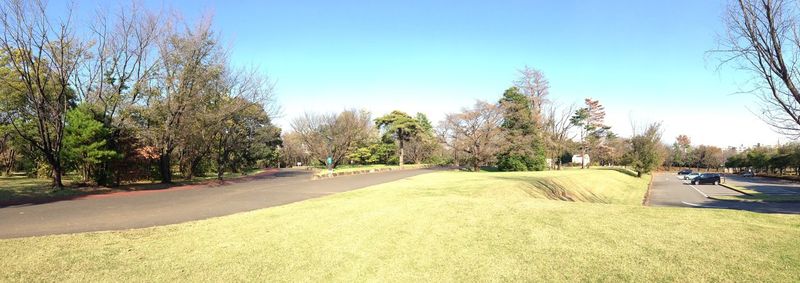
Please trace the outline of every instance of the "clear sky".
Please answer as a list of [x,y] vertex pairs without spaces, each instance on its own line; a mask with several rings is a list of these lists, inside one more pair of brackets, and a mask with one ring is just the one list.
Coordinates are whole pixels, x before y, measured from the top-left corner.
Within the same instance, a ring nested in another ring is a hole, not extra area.
[[[376,116],[397,109],[411,113],[423,112],[436,122],[445,114],[473,104],[476,99],[495,101],[517,76],[516,70],[527,65],[542,70],[551,82],[551,99],[562,104],[581,103],[584,97],[598,98],[607,110],[607,124],[623,136],[631,135],[631,119],[640,124],[655,121],[663,121],[665,141],[672,142],[677,134],[688,134],[695,144],[711,144],[721,146],[772,144],[788,140],[774,133],[750,111],[757,112],[756,97],[736,93],[746,77],[729,69],[716,72],[716,61],[705,53],[715,48],[717,35],[724,32],[722,20],[727,0],[629,1],[222,1],[145,1],[149,7],[172,7],[189,19],[196,19],[204,12],[213,12],[216,27],[231,46],[235,64],[257,65],[276,81],[277,100],[284,112],[276,121],[287,129],[290,120],[305,111],[334,112],[349,108],[366,108]],[[77,2],[81,13],[88,13],[104,1]]]

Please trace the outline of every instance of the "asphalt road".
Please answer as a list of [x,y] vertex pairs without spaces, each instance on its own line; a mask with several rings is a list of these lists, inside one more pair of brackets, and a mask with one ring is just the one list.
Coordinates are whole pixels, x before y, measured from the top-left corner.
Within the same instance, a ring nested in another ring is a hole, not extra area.
[[743,177],[735,175],[726,175],[726,182],[731,184],[760,192],[765,194],[786,195],[796,195],[800,194],[800,183],[786,180],[772,178],[754,177]]
[[[777,213],[800,214],[800,203],[763,203],[728,201],[721,201],[708,198],[708,196],[731,195],[740,195],[740,193],[721,186],[713,185],[691,185],[677,178],[674,173],[656,173],[653,177],[653,183],[651,188],[649,206],[656,206],[686,207],[701,208],[709,208],[742,210],[765,213]],[[731,182],[731,178],[726,181]]]
[[15,206],[0,208],[0,238],[9,238],[94,231],[115,230],[149,227],[203,219],[286,204],[392,181],[430,172],[437,169],[420,169],[347,176],[318,180],[311,180],[311,172],[300,169],[282,169],[276,174],[257,180],[221,186],[205,186],[188,189],[172,189],[161,191],[147,191],[93,196],[80,199],[32,205]]

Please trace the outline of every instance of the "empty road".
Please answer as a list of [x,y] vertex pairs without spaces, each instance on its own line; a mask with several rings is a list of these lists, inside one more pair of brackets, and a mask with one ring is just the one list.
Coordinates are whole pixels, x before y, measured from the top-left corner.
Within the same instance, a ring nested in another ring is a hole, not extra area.
[[205,186],[188,189],[171,189],[160,191],[147,191],[90,196],[86,198],[32,205],[11,206],[0,209],[0,238],[8,238],[96,231],[131,229],[186,222],[286,204],[383,183],[430,172],[437,169],[419,169],[337,177],[323,180],[311,180],[311,172],[300,169],[281,169],[278,173],[256,180],[221,186]]

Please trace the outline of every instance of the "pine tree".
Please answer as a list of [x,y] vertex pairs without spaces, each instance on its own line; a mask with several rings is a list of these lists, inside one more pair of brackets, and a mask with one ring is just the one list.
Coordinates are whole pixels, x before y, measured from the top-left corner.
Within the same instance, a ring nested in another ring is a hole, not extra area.
[[506,90],[502,98],[499,102],[503,112],[503,122],[502,127],[506,140],[506,147],[498,156],[498,169],[505,171],[540,171],[545,169],[546,165],[544,147],[539,129],[535,119],[534,119],[530,101],[526,96],[521,93],[517,87],[513,87]]

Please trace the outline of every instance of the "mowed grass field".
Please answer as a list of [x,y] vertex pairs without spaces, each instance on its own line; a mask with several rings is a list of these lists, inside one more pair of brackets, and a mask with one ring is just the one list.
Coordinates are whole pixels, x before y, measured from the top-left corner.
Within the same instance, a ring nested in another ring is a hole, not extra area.
[[557,172],[494,173],[442,172],[421,175],[390,183],[288,205],[182,224],[134,230],[0,240],[0,281],[404,281],[672,281],[691,282],[714,281],[800,282],[800,216],[771,215],[737,211],[646,207],[640,205],[648,182],[647,178],[639,179],[611,170],[570,170]]

